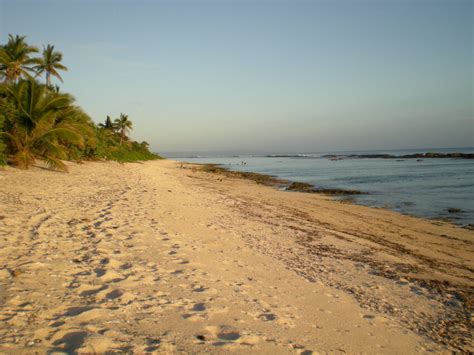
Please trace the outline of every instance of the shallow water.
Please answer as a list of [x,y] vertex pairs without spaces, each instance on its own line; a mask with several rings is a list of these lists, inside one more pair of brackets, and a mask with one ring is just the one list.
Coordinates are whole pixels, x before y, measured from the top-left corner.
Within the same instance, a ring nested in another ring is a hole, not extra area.
[[[312,154],[271,157],[263,155],[218,156],[204,155],[199,157],[190,155],[186,156],[167,155],[177,160],[198,163],[216,163],[233,170],[258,172],[294,181],[310,183],[319,188],[337,188],[364,191],[366,195],[349,196],[355,203],[368,206],[388,208],[403,213],[428,218],[449,218],[455,223],[463,225],[474,224],[474,160],[458,159],[402,159],[346,159],[333,161],[320,157],[325,154],[312,153]],[[374,153],[387,153],[397,155],[409,154],[422,151],[379,151],[375,152],[351,152],[357,154]],[[459,151],[473,153],[474,149],[445,149],[438,152]],[[450,208],[461,209],[459,213],[449,213]],[[247,163],[242,166],[242,160]]]

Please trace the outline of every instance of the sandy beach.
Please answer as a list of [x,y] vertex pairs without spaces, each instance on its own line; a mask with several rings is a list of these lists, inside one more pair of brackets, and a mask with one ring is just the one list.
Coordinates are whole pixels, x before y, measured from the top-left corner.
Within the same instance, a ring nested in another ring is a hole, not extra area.
[[70,173],[59,173],[36,167],[26,171],[9,168],[0,171],[0,353],[44,353],[48,351],[90,353],[116,352],[221,353],[231,351],[237,353],[404,353],[474,351],[472,336],[474,269],[474,231],[440,221],[418,219],[386,210],[341,203],[323,195],[281,191],[249,181],[200,171],[198,167],[167,160],[132,164],[90,162],[80,165],[67,162]]

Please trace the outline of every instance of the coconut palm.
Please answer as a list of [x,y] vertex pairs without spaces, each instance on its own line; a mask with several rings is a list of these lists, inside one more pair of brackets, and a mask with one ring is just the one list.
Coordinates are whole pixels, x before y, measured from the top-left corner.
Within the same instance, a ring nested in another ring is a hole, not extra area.
[[39,52],[36,47],[28,45],[25,41],[26,36],[20,36],[16,35],[14,38],[10,33],[9,39],[6,45],[0,46],[0,76],[4,82],[9,83],[15,82],[22,77],[26,78],[31,77],[30,74],[35,72],[32,66],[39,63],[37,58],[31,58],[31,54]]
[[99,127],[102,128],[107,129],[113,131],[115,128],[115,126],[110,117],[110,116],[107,115],[105,122],[106,123],[99,123]]
[[114,124],[116,131],[119,133],[120,137],[120,145],[126,138],[127,140],[127,133],[128,133],[133,129],[133,125],[131,121],[128,119],[128,115],[121,113],[119,118],[115,119]]
[[60,63],[62,60],[63,54],[54,50],[54,46],[48,44],[43,50],[42,56],[43,57],[39,59],[39,63],[33,68],[37,71],[37,75],[41,75],[42,73],[46,73],[46,85],[51,88],[51,76],[55,76],[62,82],[64,81],[58,72],[58,70],[62,70],[67,71],[67,67]]
[[0,86],[0,96],[4,96],[0,103],[0,110],[6,119],[4,131],[0,133],[0,137],[6,138],[7,150],[12,156],[14,164],[22,168],[27,168],[33,164],[37,158],[43,159],[49,167],[62,170],[68,170],[61,159],[66,159],[68,155],[68,146],[73,145],[79,146],[83,144],[85,134],[88,129],[84,115],[78,108],[72,105],[73,99],[70,95],[54,93],[44,85],[37,83],[35,79],[21,80],[14,85],[8,85],[4,84]]

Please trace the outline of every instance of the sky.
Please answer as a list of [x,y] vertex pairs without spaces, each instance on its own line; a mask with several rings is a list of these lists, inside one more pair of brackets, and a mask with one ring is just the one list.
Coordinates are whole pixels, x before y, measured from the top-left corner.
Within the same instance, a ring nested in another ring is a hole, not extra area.
[[473,42],[473,1],[469,0],[177,0],[170,1],[122,0],[0,0],[0,43],[6,43],[8,33],[26,35],[28,42],[41,48],[49,43],[64,54],[63,62],[70,70],[63,74],[62,89],[73,94],[79,104],[97,122],[102,122],[108,114],[115,118],[122,112],[128,114],[134,125],[132,137],[137,140],[147,140],[155,152],[316,152],[353,150],[464,147],[474,147]]

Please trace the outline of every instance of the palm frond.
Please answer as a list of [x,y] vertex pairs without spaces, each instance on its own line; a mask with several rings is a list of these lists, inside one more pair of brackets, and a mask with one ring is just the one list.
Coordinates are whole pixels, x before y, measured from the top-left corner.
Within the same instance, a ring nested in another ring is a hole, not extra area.
[[44,158],[43,156],[44,161],[49,168],[56,170],[65,171],[63,172],[68,172],[68,168],[67,167],[60,159],[49,156],[45,156]]

